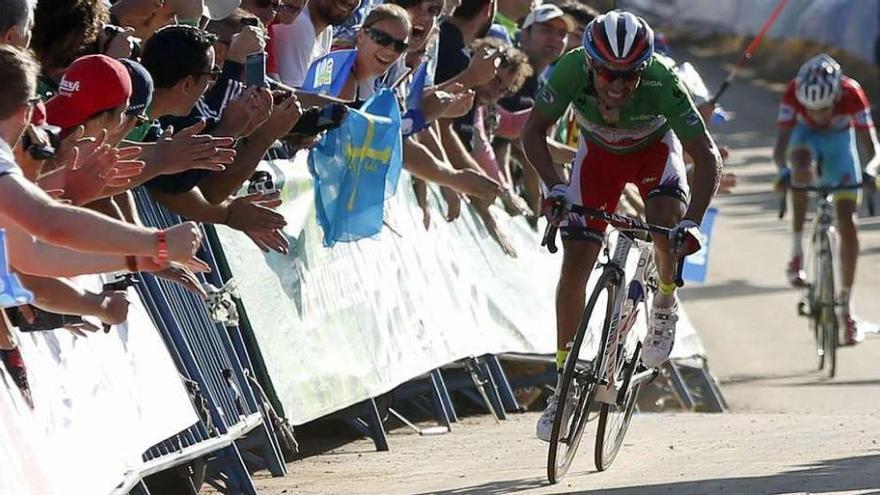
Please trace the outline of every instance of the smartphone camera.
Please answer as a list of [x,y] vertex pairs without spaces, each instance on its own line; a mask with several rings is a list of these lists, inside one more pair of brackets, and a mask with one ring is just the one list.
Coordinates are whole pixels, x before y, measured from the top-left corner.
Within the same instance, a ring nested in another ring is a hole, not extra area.
[[247,55],[245,63],[246,83],[248,87],[255,86],[268,86],[266,79],[266,52],[260,52]]
[[21,144],[24,149],[34,160],[46,160],[55,158],[61,145],[61,130],[59,127],[46,124],[30,125],[26,131],[22,136]]
[[275,183],[272,177],[268,172],[262,171],[257,171],[251,176],[247,190],[248,194],[260,193],[266,195],[275,193],[277,190]]

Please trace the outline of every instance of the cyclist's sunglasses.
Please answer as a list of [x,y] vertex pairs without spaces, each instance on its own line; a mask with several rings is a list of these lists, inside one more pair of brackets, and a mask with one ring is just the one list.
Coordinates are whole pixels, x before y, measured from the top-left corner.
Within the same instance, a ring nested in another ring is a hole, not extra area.
[[367,35],[376,43],[383,47],[387,47],[392,46],[397,53],[403,53],[409,46],[407,42],[397,39],[385,32],[371,27],[367,27],[363,29]]
[[637,81],[641,76],[645,66],[641,66],[633,70],[619,71],[612,70],[606,67],[596,64],[592,65],[592,69],[596,75],[598,77],[609,83],[613,82],[617,80],[621,80],[626,83],[631,83]]

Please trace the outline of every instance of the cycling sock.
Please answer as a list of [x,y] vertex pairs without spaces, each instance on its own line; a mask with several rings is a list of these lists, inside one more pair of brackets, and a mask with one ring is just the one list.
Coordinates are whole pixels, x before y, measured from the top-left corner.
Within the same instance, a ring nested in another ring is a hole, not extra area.
[[659,284],[659,293],[666,296],[669,296],[673,295],[676,289],[676,284],[673,282],[668,283],[668,284],[661,281]]
[[792,231],[792,257],[798,257],[803,255],[803,231]]
[[560,370],[564,369],[565,362],[569,354],[569,350],[558,350],[556,354],[556,359],[557,369]]
[[851,308],[850,304],[851,300],[851,288],[845,287],[841,289],[839,296],[840,302],[845,314],[851,314]]

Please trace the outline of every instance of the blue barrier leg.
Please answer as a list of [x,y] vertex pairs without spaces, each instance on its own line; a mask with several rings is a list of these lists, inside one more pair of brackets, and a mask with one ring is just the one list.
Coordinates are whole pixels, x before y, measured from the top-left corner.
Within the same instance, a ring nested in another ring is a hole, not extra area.
[[451,423],[450,415],[446,408],[442,398],[444,393],[441,388],[446,386],[439,382],[432,371],[429,377],[429,379],[432,385],[431,402],[435,417],[440,424],[449,428]]
[[361,415],[354,417],[350,417],[345,420],[353,427],[363,435],[373,440],[377,451],[389,451],[386,434],[381,416],[380,416],[374,399],[370,399],[360,404]]
[[475,358],[474,363],[479,375],[483,382],[483,387],[488,398],[499,419],[503,420],[506,419],[506,413],[501,401],[497,386],[488,368],[481,358]]
[[482,358],[486,365],[488,371],[495,383],[502,403],[507,412],[521,412],[525,410],[517,401],[506,375],[497,357],[493,355],[487,355]]
[[258,495],[258,494],[251,478],[244,466],[244,462],[236,445],[234,444],[223,449],[225,469],[223,471],[226,475],[226,495]]
[[440,369],[435,369],[430,372],[431,378],[439,392],[439,398],[442,403],[450,422],[457,422],[458,418],[446,384]]

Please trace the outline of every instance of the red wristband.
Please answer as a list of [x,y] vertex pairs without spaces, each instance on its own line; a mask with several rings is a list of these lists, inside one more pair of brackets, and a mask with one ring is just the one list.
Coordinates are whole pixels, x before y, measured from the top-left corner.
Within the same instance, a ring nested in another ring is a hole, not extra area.
[[138,266],[137,263],[137,258],[134,256],[129,255],[131,256],[126,256],[126,264],[130,272],[135,273],[139,272]]
[[157,231],[156,234],[157,250],[156,261],[161,264],[167,262],[168,258],[168,247],[166,233],[163,231]]

